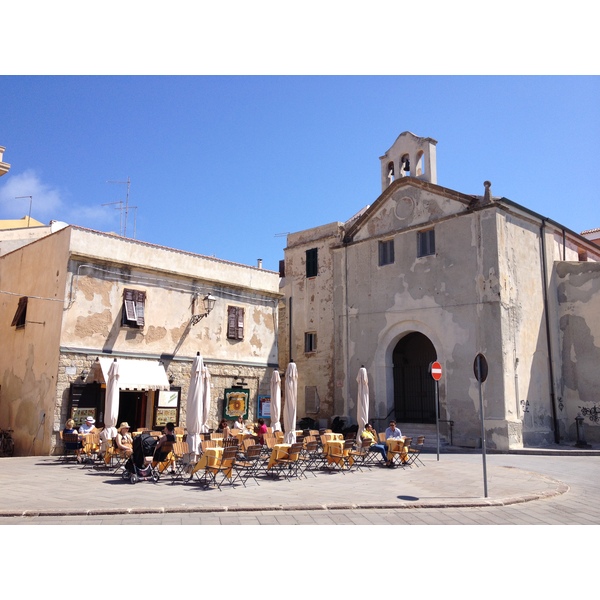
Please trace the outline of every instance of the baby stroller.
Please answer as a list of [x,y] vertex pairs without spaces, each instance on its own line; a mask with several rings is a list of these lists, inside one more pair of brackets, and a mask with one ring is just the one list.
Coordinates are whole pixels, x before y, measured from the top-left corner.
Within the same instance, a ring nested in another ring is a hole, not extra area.
[[152,467],[152,462],[148,462],[147,458],[151,459],[158,441],[151,435],[145,432],[133,438],[133,452],[125,464],[122,476],[124,480],[129,479],[130,483],[134,484],[141,480],[150,480],[157,482],[160,476],[158,470]]

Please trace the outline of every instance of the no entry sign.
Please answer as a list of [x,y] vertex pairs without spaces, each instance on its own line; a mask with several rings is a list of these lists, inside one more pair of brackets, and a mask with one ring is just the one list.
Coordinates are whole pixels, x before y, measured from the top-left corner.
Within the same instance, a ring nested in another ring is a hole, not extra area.
[[431,363],[430,370],[431,375],[433,379],[437,381],[441,379],[442,375],[442,368],[440,363],[436,361],[436,362]]

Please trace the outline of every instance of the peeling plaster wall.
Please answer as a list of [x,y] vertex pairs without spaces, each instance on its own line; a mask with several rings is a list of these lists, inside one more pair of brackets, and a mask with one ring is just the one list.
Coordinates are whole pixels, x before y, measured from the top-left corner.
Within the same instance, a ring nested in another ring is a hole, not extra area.
[[562,359],[562,402],[564,406],[561,417],[565,438],[572,442],[577,441],[577,435],[575,418],[580,414],[584,419],[584,437],[587,442],[600,442],[600,399],[599,395],[600,337],[600,263],[584,262],[556,262],[554,266],[556,277],[556,288],[559,307],[560,347]]
[[[554,374],[554,388],[560,391],[560,363],[556,351],[558,345],[557,300],[551,292],[545,298],[542,251],[546,253],[547,284],[552,291],[552,262],[562,256],[577,257],[580,242],[556,227],[501,203],[469,203],[447,194],[404,184],[402,188],[381,197],[381,202],[356,231],[348,244],[341,243],[340,222],[289,236],[286,251],[285,298],[292,297],[293,351],[303,385],[315,385],[328,396],[318,417],[329,419],[340,413],[355,422],[357,389],[356,374],[361,365],[366,365],[370,383],[370,416],[385,419],[394,403],[393,364],[392,353],[397,343],[410,332],[420,332],[432,342],[445,373],[440,383],[440,418],[454,420],[453,443],[472,447],[480,445],[479,385],[472,370],[475,357],[481,351],[488,361],[489,375],[482,387],[487,445],[491,448],[504,449],[547,444],[554,440],[554,411],[561,410],[561,399],[552,395],[550,357]],[[424,227],[435,228],[436,255],[417,258],[417,234]],[[319,249],[319,277],[305,279],[305,251],[314,247]],[[395,263],[383,266],[378,265],[378,243],[394,239]],[[315,355],[303,355],[303,332],[316,330],[320,349]],[[548,305],[550,340],[547,332],[545,301]],[[323,348],[323,338],[332,341]]]
[[[99,348],[106,352],[129,352],[152,355],[194,356],[198,350],[215,360],[264,364],[277,364],[277,312],[279,277],[274,273],[153,246],[136,244],[129,240],[78,230],[72,248],[73,257],[69,264],[70,280],[69,304],[65,313],[61,345],[72,348]],[[124,288],[146,291],[145,324],[141,329],[121,327]],[[228,305],[244,308],[244,333],[242,341],[227,339],[227,325]],[[202,298],[208,291],[217,299],[213,311],[194,325],[190,325],[194,291]]]
[[[0,258],[0,313],[3,317],[0,321],[0,337],[3,341],[0,356],[0,427],[14,429],[13,437],[15,441],[15,455],[20,456],[43,454],[49,453],[52,443],[53,416],[57,382],[58,354],[65,288],[69,237],[68,231],[59,236],[48,236]],[[25,328],[17,329],[11,323],[21,296],[28,296]],[[48,257],[58,257],[54,261]]]
[[[337,251],[336,297],[341,303],[346,293],[348,298],[347,324],[339,328],[337,349],[344,349],[345,353],[336,355],[336,381],[348,381],[347,390],[337,386],[348,415],[356,414],[356,389],[355,374],[363,363],[374,379],[370,388],[373,416],[384,419],[394,404],[393,367],[392,353],[398,341],[408,333],[419,332],[431,339],[445,374],[440,384],[441,418],[454,420],[454,443],[470,446],[478,445],[480,439],[479,392],[472,365],[477,352],[485,352],[490,367],[485,396],[487,427],[492,432],[490,444],[503,448],[507,429],[504,390],[499,272],[497,256],[497,228],[495,211],[465,212],[463,206],[415,189],[416,195],[414,211],[401,211],[405,218],[397,220],[398,211],[385,206],[386,219],[374,219],[377,225],[369,229],[375,239],[365,239]],[[435,225],[436,255],[417,257],[417,230],[409,228],[416,223],[427,223],[433,218],[448,216],[453,211],[463,213],[459,218],[443,220]],[[395,263],[383,266],[378,265],[378,235],[394,231]],[[398,199],[398,206],[406,202],[407,190],[403,190],[403,197]],[[493,428],[498,426],[501,435],[494,437]],[[393,220],[393,227],[386,226],[387,218]]]
[[[298,371],[298,401],[297,414],[298,420],[306,416],[316,420],[331,417],[344,409],[334,405],[334,386],[332,365],[335,354],[333,284],[333,268],[331,247],[340,245],[342,223],[332,223],[317,228],[289,235],[287,247],[285,251],[285,264],[286,274],[284,291],[287,305],[292,298],[292,330],[291,357],[286,355],[286,362],[280,366],[283,372],[290,358],[294,358]],[[320,402],[320,410],[316,413],[307,413],[305,405],[305,386],[316,387]],[[306,279],[306,251],[314,248],[318,248],[318,276]],[[308,332],[317,332],[317,348],[315,352],[304,353],[304,334]],[[286,310],[286,324],[289,325],[290,311]],[[286,339],[289,334],[286,328]]]
[[[215,367],[215,376],[227,379],[222,388],[231,387],[234,378],[247,372],[256,393],[268,393],[267,381],[278,360],[277,337],[278,324],[279,278],[277,273],[200,256],[73,227],[68,227],[0,258],[0,281],[2,290],[13,290],[15,295],[0,294],[3,318],[0,328],[4,342],[0,365],[0,426],[14,429],[17,455],[51,453],[66,416],[70,381],[80,373],[87,356],[95,357],[106,353],[152,359],[164,356],[167,363],[190,365],[197,350]],[[124,288],[146,291],[145,324],[141,329],[121,327]],[[190,325],[194,292],[210,293],[217,298],[214,310],[196,325]],[[244,334],[241,340],[227,340],[227,309],[230,305],[244,308]],[[29,296],[26,328],[19,330],[9,326],[21,295]],[[74,367],[76,376],[66,375],[66,367]],[[37,296],[51,299],[38,300]]]

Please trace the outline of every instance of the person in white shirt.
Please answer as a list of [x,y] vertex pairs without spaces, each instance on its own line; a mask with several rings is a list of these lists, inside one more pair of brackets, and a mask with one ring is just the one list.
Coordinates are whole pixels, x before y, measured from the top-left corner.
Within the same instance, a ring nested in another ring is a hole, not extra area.
[[234,423],[233,428],[238,430],[245,431],[244,421],[243,416],[240,415],[236,420]]
[[84,435],[89,433],[93,433],[95,430],[95,420],[92,416],[88,416],[85,422],[81,425],[79,429],[79,433]]
[[394,421],[390,421],[389,427],[386,429],[385,434],[386,439],[393,438],[401,438],[402,436],[401,430],[397,427],[396,426],[396,422]]

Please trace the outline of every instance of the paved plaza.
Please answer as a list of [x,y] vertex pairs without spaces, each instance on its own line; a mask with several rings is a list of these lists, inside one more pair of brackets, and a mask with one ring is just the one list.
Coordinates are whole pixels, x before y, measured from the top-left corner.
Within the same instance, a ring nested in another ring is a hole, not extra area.
[[436,524],[565,524],[600,525],[600,452],[596,449],[587,452],[561,447],[542,453],[486,454],[487,498],[485,492],[482,455],[475,451],[441,453],[438,461],[435,453],[422,454],[423,467],[387,469],[378,467],[345,473],[321,473],[290,481],[260,477],[258,485],[251,480],[246,487],[224,485],[222,490],[205,489],[197,484],[172,483],[171,475],[164,475],[159,482],[141,481],[134,485],[107,470],[61,462],[55,457],[0,458],[0,483],[2,487],[0,506],[0,525],[52,524],[189,524],[212,525],[217,524],[286,525],[309,524]]

